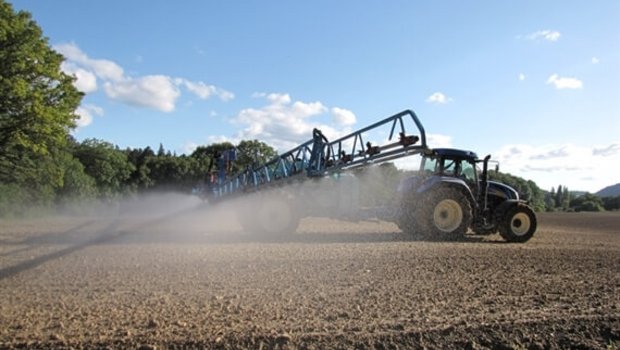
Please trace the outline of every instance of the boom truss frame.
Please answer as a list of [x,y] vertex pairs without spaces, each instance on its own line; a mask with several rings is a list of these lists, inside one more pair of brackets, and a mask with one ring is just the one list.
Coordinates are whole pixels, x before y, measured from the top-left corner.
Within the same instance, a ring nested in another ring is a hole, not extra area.
[[[280,186],[294,182],[329,175],[340,172],[422,153],[428,150],[425,131],[416,114],[411,110],[405,110],[331,142],[317,129],[313,129],[313,138],[290,150],[279,155],[265,163],[251,169],[247,169],[211,187],[212,194],[217,199],[247,192],[253,192],[275,186]],[[386,143],[374,145],[369,142],[364,143],[364,134],[387,126],[391,127]],[[411,134],[411,128],[417,129],[415,133],[420,135]]]

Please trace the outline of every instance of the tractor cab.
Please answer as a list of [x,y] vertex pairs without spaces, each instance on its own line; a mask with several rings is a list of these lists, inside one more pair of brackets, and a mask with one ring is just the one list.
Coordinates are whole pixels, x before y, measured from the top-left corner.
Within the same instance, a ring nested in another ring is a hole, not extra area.
[[455,149],[442,148],[438,149],[433,149],[426,153],[422,158],[420,169],[423,176],[430,176],[447,181],[462,181],[469,190],[473,198],[479,196],[481,187],[479,182],[483,176],[481,171],[478,170],[476,163],[481,162],[475,153],[470,151]]
[[474,185],[478,180],[478,175],[476,169],[477,156],[474,152],[462,150],[442,148],[443,149],[434,149],[423,156],[420,170],[427,175],[435,175],[460,178]]
[[[519,200],[518,194],[514,189],[507,185],[499,182],[488,180],[488,163],[493,162],[488,156],[480,160],[475,152],[463,150],[446,148],[437,148],[425,153],[422,159],[420,168],[422,173],[426,176],[432,176],[449,182],[462,181],[467,186],[472,195],[472,199],[476,198],[479,209],[482,211],[489,206],[493,208],[497,206],[506,199]],[[497,172],[499,167],[497,163],[495,171]]]

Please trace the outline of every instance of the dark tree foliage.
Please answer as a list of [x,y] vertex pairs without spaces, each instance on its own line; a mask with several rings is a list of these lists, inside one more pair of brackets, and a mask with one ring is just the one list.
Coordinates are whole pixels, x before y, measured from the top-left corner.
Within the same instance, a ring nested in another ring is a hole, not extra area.
[[134,165],[134,171],[130,174],[129,183],[131,188],[137,190],[144,190],[152,187],[154,183],[150,176],[150,169],[147,163],[149,159],[155,157],[155,154],[149,146],[144,149],[127,149],[125,152],[130,163]]
[[60,68],[63,58],[50,47],[40,28],[32,19],[29,13],[21,11],[16,13],[5,0],[0,0],[0,215],[20,215],[28,206],[47,206],[54,201],[56,194],[76,185],[75,180],[79,170],[65,151],[68,134],[77,117],[75,111],[83,96],[73,85],[73,78],[63,73]]
[[204,176],[204,169],[199,166],[199,160],[186,156],[170,156],[160,156],[148,158],[146,164],[149,170],[149,177],[152,182],[151,189],[171,191],[177,191],[189,193],[196,187]]
[[250,141],[244,140],[237,145],[227,142],[213,144],[199,147],[189,156],[177,156],[167,151],[161,143],[156,154],[150,148],[140,149],[127,149],[123,151],[134,168],[128,180],[129,187],[139,192],[148,191],[177,191],[188,193],[207,184],[211,174],[217,171],[217,157],[226,151],[235,148],[237,152],[237,160],[231,163],[228,171],[229,175],[266,161],[276,156],[276,151],[266,143],[255,140]]
[[[0,183],[22,185],[28,184],[29,187],[56,188],[62,185],[62,170],[53,169],[56,165],[52,159],[64,150],[68,133],[77,117],[75,111],[81,101],[82,95],[73,85],[73,78],[63,73],[60,68],[63,57],[51,48],[38,25],[32,19],[30,14],[22,11],[15,13],[11,5],[1,0],[0,2]],[[53,170],[48,176],[42,176],[41,167]]]
[[573,199],[570,204],[571,208],[575,211],[604,211],[603,200],[597,196],[589,193],[586,193],[582,195]]
[[220,143],[216,143],[205,146],[199,146],[192,152],[191,156],[197,158],[206,158],[211,159],[214,155],[222,153],[227,150],[235,147],[236,146],[229,142],[222,142]]
[[213,172],[217,171],[217,165],[216,158],[228,150],[235,148],[237,151],[237,159],[230,170],[232,174],[244,170],[248,168],[252,168],[269,160],[277,156],[275,149],[262,141],[254,140],[243,140],[236,146],[229,142],[216,143],[206,146],[199,146],[191,155],[191,157],[200,160],[208,165],[208,171]]
[[562,207],[563,200],[563,196],[564,194],[562,185],[559,185],[556,193],[555,202],[555,207]]
[[84,166],[85,172],[95,180],[97,187],[99,196],[104,199],[111,199],[119,196],[127,192],[130,188],[130,178],[135,168],[133,164],[129,162],[126,154],[110,143],[101,140],[93,139],[87,139],[75,146],[74,155],[80,162]]
[[617,196],[613,197],[603,197],[602,200],[605,210],[620,210],[620,196]]
[[272,159],[277,156],[277,152],[270,146],[263,142],[256,140],[243,140],[237,145],[238,155],[237,165],[238,169],[253,168]]

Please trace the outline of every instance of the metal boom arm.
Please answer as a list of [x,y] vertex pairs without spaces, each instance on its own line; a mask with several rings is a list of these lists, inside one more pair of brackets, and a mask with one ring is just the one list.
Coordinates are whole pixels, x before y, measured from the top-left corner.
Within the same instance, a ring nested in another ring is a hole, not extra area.
[[[302,181],[310,177],[317,177],[351,169],[396,159],[424,152],[427,148],[425,129],[414,112],[410,110],[405,110],[401,112],[331,142],[317,129],[313,129],[313,138],[257,167],[246,170],[229,178],[224,182],[212,187],[212,193],[215,198],[220,198],[240,193],[256,191],[273,186],[280,186],[295,181]],[[373,145],[369,142],[364,143],[364,134],[383,128],[389,127],[389,135],[386,142],[380,145]],[[413,122],[419,136],[410,134],[411,122]]]

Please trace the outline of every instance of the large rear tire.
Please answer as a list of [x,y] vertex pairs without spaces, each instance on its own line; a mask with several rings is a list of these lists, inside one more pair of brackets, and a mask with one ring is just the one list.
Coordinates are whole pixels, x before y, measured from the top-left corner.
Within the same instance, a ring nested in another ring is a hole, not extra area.
[[525,204],[521,203],[517,203],[506,210],[503,216],[499,221],[499,233],[506,241],[511,242],[523,243],[531,239],[537,228],[537,219],[533,210]]
[[472,210],[470,201],[464,193],[454,188],[445,187],[430,192],[424,195],[423,201],[416,212],[416,220],[420,225],[420,230],[426,233],[429,238],[444,240],[457,240],[462,238],[471,224],[472,220]]
[[423,239],[428,238],[426,232],[422,226],[419,217],[420,217],[418,208],[420,198],[418,198],[412,194],[402,200],[399,205],[400,205],[401,210],[395,222],[400,229],[406,234],[415,239]]

